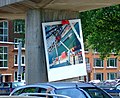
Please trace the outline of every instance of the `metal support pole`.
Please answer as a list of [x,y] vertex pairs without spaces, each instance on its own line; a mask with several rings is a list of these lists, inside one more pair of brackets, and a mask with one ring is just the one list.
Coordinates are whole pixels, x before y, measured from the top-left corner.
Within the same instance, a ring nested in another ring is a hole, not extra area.
[[23,43],[19,42],[18,47],[18,75],[17,79],[18,77],[18,82],[21,82],[21,50],[22,44]]
[[94,70],[94,80],[96,80],[96,73],[95,69],[96,65],[95,54],[95,49],[94,52],[94,60],[93,58],[94,66],[93,64]]

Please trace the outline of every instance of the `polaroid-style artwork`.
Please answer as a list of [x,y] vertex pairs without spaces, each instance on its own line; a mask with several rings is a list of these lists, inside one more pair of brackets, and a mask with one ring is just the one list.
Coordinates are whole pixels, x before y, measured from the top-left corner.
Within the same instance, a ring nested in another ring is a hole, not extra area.
[[72,20],[65,20],[53,22],[42,23],[42,27],[43,31],[44,41],[46,57],[47,67],[48,73],[48,77],[49,81],[55,81],[72,78],[74,77],[83,76],[87,75],[86,69],[85,58],[84,52],[83,39],[81,26],[81,22],[80,19],[76,19]]

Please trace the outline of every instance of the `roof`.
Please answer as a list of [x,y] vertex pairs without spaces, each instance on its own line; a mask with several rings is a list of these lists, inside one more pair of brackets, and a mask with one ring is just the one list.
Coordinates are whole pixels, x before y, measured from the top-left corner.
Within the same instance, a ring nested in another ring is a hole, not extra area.
[[93,85],[88,83],[74,82],[50,82],[48,83],[43,83],[33,84],[35,85],[39,85],[37,86],[42,85],[52,87],[56,89],[67,88],[72,88],[77,86],[82,87],[96,87]]
[[[120,4],[120,0],[0,0],[0,18],[6,18],[4,17],[11,18],[15,18],[19,17],[21,18],[25,18],[25,12],[29,9],[38,8],[47,9],[62,10],[80,11],[84,11],[88,10],[95,9],[99,8],[113,5]],[[12,16],[14,17],[11,17]]]
[[94,85],[87,83],[83,83],[77,82],[79,83],[73,82],[50,82],[46,83],[39,83],[28,85],[22,86],[16,89],[27,87],[42,87],[46,89],[51,87],[55,89],[69,88],[74,88],[78,86],[79,87],[96,87]]
[[63,89],[74,88],[78,87],[82,88],[91,87],[89,88],[93,87],[97,87],[93,85],[88,83],[74,82],[49,82],[47,83],[37,83],[23,86],[17,88],[13,90],[14,91],[10,94],[12,94],[17,90],[24,88],[28,87],[26,88],[31,87],[38,87],[46,89],[51,88],[54,90],[55,89]]

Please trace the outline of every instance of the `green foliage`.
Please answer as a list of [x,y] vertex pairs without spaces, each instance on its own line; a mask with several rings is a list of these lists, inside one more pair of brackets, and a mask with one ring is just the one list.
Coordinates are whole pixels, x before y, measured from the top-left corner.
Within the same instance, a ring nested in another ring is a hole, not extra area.
[[82,24],[83,33],[84,37],[85,47],[87,46],[88,48],[97,49],[98,53],[99,52],[102,59],[109,56],[111,52],[113,52],[114,51],[116,56],[120,56],[120,5],[115,5],[117,6],[113,6],[105,8],[93,10],[80,13],[80,16]]

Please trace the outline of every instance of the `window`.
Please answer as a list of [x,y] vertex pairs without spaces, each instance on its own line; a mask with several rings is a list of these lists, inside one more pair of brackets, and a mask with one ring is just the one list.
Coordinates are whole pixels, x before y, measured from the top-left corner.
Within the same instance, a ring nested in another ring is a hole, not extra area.
[[[18,55],[14,55],[14,65],[17,66],[18,66]],[[24,66],[25,66],[25,55],[22,55],[21,58],[21,65]]]
[[[24,82],[25,82],[25,72],[22,72],[21,75],[21,81]],[[17,76],[18,76],[18,72],[16,71],[15,70],[14,77],[14,81],[18,81]]]
[[117,67],[117,59],[115,58],[109,58],[107,61],[107,67]]
[[35,93],[36,91],[36,87],[26,87],[28,88],[23,88],[25,89],[21,92],[26,93]]
[[25,80],[25,73],[24,71],[21,75],[21,78],[24,82]]
[[8,67],[8,63],[7,65],[8,61],[8,48],[6,47],[0,47],[0,67]]
[[[38,88],[37,92],[40,93],[46,93],[47,89],[42,88],[38,87],[37,90]],[[48,93],[50,93],[49,91]]]
[[103,81],[104,80],[103,75],[104,77],[103,73],[95,73],[96,77],[95,75],[96,79],[97,80]]
[[86,63],[89,63],[89,58],[85,58]]
[[18,19],[20,20],[16,20],[12,21],[14,22],[14,33],[25,33],[25,21],[21,19],[22,20]]
[[107,73],[107,78],[108,80],[112,80],[117,78],[117,73]]
[[102,60],[99,58],[94,58],[94,67],[103,67],[103,60]]
[[20,89],[16,91],[11,95],[18,95],[22,93],[23,89]]
[[2,22],[0,22],[0,41],[2,41],[7,42],[8,40],[8,22],[6,21]]
[[17,72],[15,72],[14,75],[14,80],[17,81]]
[[[57,89],[55,90],[56,94],[59,94],[68,96],[72,98],[86,98],[86,95],[84,94],[85,93],[76,88],[68,88],[66,89]],[[73,92],[74,92],[74,93],[73,94]]]
[[82,87],[82,89],[86,91],[91,97],[92,98],[110,98],[110,97],[107,93],[100,89],[96,87]]
[[[16,43],[22,42],[22,48],[25,48],[25,43],[23,39],[21,38],[15,38],[14,41]],[[18,48],[18,44],[16,44],[15,43],[14,48]]]
[[86,64],[86,68],[88,72],[91,72],[91,67],[89,62],[89,58],[85,58]]

